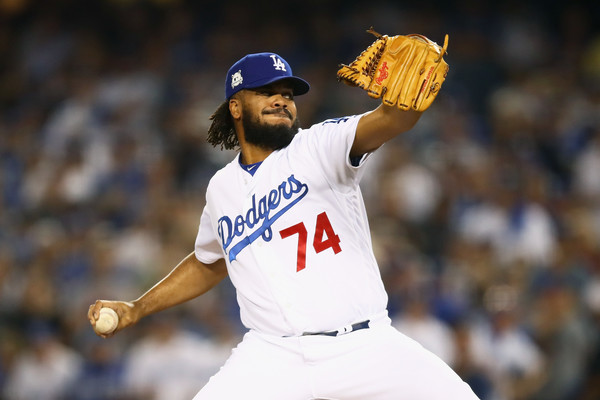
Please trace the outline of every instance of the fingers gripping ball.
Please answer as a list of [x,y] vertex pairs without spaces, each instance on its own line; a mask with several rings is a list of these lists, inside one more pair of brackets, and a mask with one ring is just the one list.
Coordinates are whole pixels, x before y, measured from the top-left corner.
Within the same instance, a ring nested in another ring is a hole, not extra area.
[[368,95],[374,98],[381,98],[384,104],[406,110],[411,109],[419,111],[424,111],[430,106],[437,95],[446,77],[448,70],[448,65],[443,58],[447,51],[448,41],[448,35],[445,36],[444,46],[440,46],[424,36],[416,34],[392,36],[381,35],[372,29],[367,31],[377,37],[376,41],[359,55],[350,65],[342,65],[337,74],[338,80],[353,86],[357,86],[367,91]]
[[96,321],[95,328],[96,332],[103,334],[109,334],[113,332],[117,327],[119,322],[119,318],[116,312],[112,308],[104,307],[100,311],[98,320]]

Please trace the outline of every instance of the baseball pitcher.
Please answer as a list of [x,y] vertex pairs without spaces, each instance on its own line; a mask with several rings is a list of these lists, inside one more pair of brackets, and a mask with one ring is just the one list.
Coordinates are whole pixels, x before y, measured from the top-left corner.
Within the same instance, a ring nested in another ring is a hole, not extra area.
[[[108,337],[148,315],[200,296],[228,276],[236,288],[242,323],[249,329],[224,365],[197,394],[195,400],[299,400],[322,399],[357,400],[477,399],[469,387],[441,360],[392,327],[386,308],[388,300],[372,248],[369,227],[359,184],[366,163],[387,140],[411,129],[436,97],[449,69],[444,59],[449,39],[440,46],[421,35],[389,36],[370,31],[376,36],[375,42],[348,65],[342,65],[337,74],[339,80],[362,89],[382,102],[376,109],[363,114],[326,120],[307,129],[299,129],[295,97],[309,92],[309,83],[293,74],[290,65],[276,53],[248,54],[230,67],[225,80],[225,101],[213,114],[207,140],[216,147],[240,150],[235,159],[216,173],[209,183],[194,249],[171,273],[135,301],[98,301],[90,307],[88,318],[98,335]],[[118,319],[115,330],[108,332],[95,329],[102,307],[115,309]]]

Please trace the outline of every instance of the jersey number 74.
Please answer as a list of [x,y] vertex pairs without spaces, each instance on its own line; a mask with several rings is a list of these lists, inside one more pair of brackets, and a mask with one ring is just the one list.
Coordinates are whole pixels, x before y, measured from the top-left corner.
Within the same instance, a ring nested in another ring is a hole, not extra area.
[[[336,255],[341,251],[339,236],[334,231],[325,211],[317,215],[315,232],[313,240],[313,248],[317,254],[331,247]],[[297,273],[306,267],[306,251],[308,236],[308,232],[303,222],[294,225],[280,231],[281,238],[284,239],[294,234],[298,234],[297,263]]]

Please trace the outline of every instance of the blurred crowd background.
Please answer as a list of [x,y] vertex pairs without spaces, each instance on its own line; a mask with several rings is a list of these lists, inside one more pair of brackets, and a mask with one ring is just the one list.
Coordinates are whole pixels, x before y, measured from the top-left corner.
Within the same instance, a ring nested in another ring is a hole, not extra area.
[[338,64],[351,62],[374,38],[364,32],[371,26],[383,34],[421,33],[440,43],[448,32],[450,73],[441,93],[414,130],[386,144],[371,161],[362,183],[376,252],[389,295],[389,309],[395,325],[445,360],[470,384],[482,400],[599,400],[600,392],[600,6],[595,1],[435,1],[424,4],[395,1],[252,1],[0,0],[0,398],[12,400],[190,400],[227,357],[244,330],[240,324],[234,290],[228,280],[203,297],[150,318],[106,341],[96,337],[87,321],[87,307],[97,299],[134,300],[192,251],[208,178],[235,155],[206,145],[208,118],[223,100],[225,74],[230,65],[247,53],[271,50],[283,56],[313,86],[309,94],[297,98],[302,128],[329,118],[365,112],[379,104],[360,90],[340,84],[334,79]]

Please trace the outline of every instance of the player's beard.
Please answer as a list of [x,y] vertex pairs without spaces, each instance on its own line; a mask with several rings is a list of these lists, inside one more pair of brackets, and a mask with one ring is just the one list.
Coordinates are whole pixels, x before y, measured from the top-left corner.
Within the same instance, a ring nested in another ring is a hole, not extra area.
[[[279,150],[289,145],[299,128],[299,122],[297,118],[293,121],[292,127],[284,124],[272,124],[261,122],[257,117],[253,117],[250,113],[245,112],[242,116],[242,123],[246,142],[250,143],[264,149],[271,150]],[[272,112],[283,112],[279,109]],[[291,120],[291,114],[287,114],[289,115]]]

